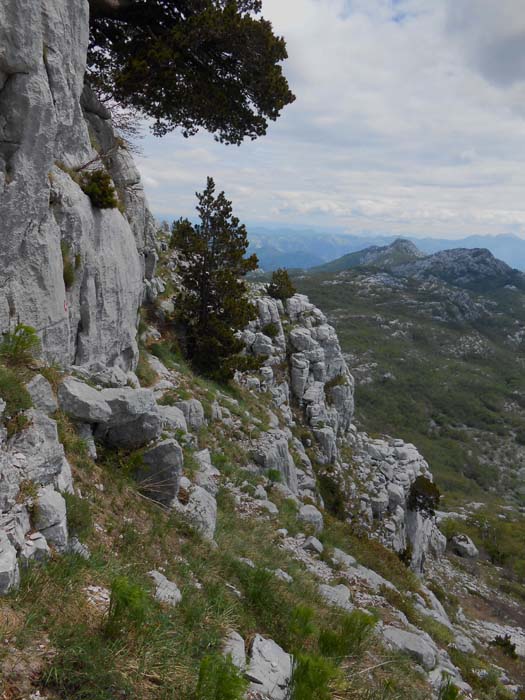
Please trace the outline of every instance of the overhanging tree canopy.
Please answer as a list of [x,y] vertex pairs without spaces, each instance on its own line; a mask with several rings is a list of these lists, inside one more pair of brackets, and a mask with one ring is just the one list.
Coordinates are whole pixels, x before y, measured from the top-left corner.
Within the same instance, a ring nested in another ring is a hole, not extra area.
[[238,144],[246,137],[253,139],[265,134],[270,120],[276,120],[283,108],[295,100],[279,63],[288,57],[284,38],[274,36],[271,23],[261,17],[261,0],[89,0],[91,12],[91,38],[88,56],[88,70],[91,83],[99,93],[111,97],[122,106],[138,110],[154,121],[153,130],[156,135],[163,135],[180,126],[186,137],[204,128],[214,134],[217,140],[226,143]]

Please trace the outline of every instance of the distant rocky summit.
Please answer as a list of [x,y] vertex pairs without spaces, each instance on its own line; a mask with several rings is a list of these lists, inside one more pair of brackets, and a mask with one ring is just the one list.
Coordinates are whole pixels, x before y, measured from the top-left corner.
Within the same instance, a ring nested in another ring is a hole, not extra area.
[[487,249],[478,249],[456,248],[427,255],[418,250],[415,244],[399,238],[388,246],[373,246],[340,258],[324,265],[309,270],[309,274],[320,274],[335,273],[356,268],[367,268],[384,271],[395,277],[414,278],[420,280],[439,280],[458,288],[474,290],[482,290],[502,288],[506,286],[515,286],[520,289],[525,290],[525,274],[512,268],[497,258]]

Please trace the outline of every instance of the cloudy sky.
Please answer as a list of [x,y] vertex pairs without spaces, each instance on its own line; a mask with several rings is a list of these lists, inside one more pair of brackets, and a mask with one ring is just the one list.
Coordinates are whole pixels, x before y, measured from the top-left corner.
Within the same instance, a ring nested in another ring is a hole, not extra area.
[[153,211],[159,218],[194,217],[195,191],[202,190],[209,174],[234,202],[234,211],[245,223],[337,228],[354,233],[365,231],[457,237],[472,233],[514,233],[525,236],[525,6],[522,0],[263,0],[264,15],[287,40],[289,57],[284,69],[297,99],[270,128],[267,136],[239,147],[218,145],[206,132],[186,140],[176,133],[159,140],[149,135],[141,142],[143,153],[139,163]]

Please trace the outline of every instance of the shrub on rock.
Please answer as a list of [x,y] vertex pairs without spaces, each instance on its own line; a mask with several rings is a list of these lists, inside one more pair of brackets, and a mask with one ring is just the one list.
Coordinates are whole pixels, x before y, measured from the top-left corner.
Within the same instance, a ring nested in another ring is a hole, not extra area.
[[40,339],[35,329],[30,326],[19,323],[11,332],[4,333],[2,341],[0,343],[0,359],[11,365],[18,365],[27,363],[32,361],[35,355],[39,352],[41,345]]
[[100,209],[117,208],[118,202],[115,189],[109,173],[102,169],[83,173],[80,179],[80,186],[83,191],[90,199],[93,206]]
[[284,301],[289,298],[290,298],[296,293],[296,289],[289,276],[288,271],[284,268],[280,268],[272,273],[271,281],[267,288],[268,294],[274,298]]
[[411,486],[408,501],[408,506],[409,510],[416,511],[432,516],[439,505],[441,495],[438,486],[425,476],[419,475]]

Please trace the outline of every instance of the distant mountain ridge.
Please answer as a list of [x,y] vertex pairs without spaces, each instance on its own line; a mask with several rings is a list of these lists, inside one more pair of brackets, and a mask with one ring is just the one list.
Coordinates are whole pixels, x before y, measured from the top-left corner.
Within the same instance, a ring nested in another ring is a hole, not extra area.
[[379,246],[375,245],[356,252],[350,253],[328,263],[310,269],[309,272],[314,274],[318,272],[327,273],[331,272],[335,273],[361,266],[369,266],[387,270],[394,268],[399,265],[410,263],[425,257],[425,253],[423,253],[410,241],[403,239],[398,239],[389,245],[383,246]]
[[511,285],[525,291],[525,274],[511,267],[497,258],[486,248],[455,248],[427,255],[421,251],[411,241],[399,239],[387,246],[371,246],[360,251],[343,256],[329,263],[311,269],[309,274],[335,274],[360,267],[371,268],[386,272],[396,277],[411,277],[419,279],[434,278],[456,287],[474,290],[496,289]]
[[385,234],[348,235],[336,230],[292,229],[279,230],[254,226],[249,228],[250,252],[258,255],[261,268],[267,272],[280,267],[307,269],[322,265],[338,258],[373,246],[384,247],[389,245],[398,238],[412,242],[424,253],[429,254],[453,248],[484,248],[489,250],[495,257],[520,270],[525,270],[525,240],[513,234],[504,234],[496,236],[475,235],[455,240],[425,237],[402,236],[398,237]]

